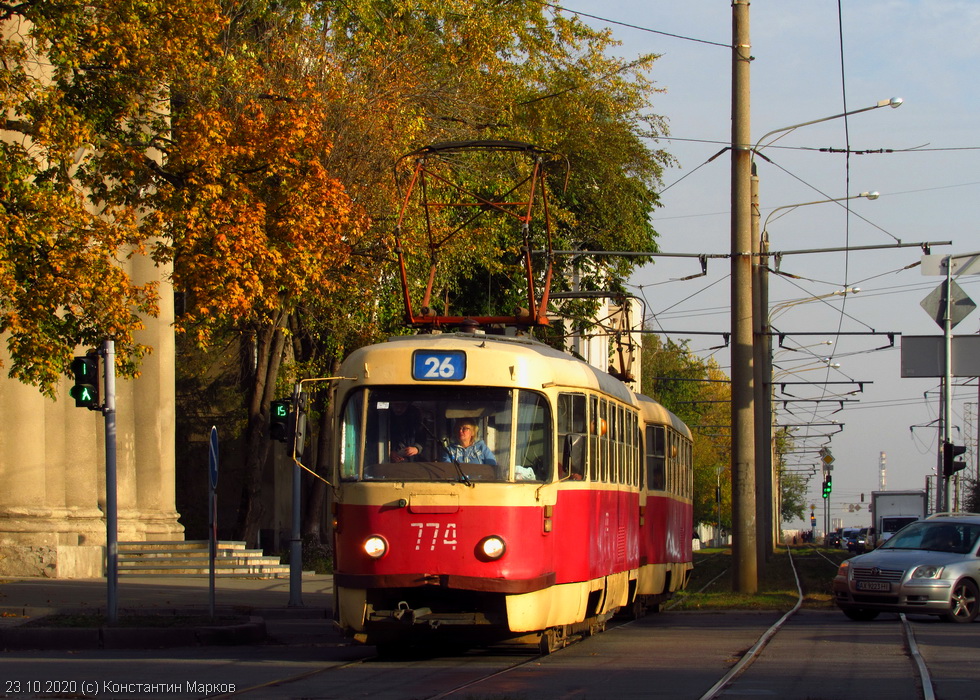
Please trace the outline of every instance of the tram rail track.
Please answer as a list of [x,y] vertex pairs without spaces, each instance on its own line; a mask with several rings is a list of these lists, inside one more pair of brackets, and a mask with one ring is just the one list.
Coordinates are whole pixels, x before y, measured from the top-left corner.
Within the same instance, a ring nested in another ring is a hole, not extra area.
[[[773,625],[762,634],[756,642],[723,677],[698,700],[713,700],[721,695],[743,674],[752,666],[788,621],[801,609],[804,599],[804,594],[791,548],[786,548],[797,585],[798,599],[793,608],[785,614]],[[905,614],[900,614],[903,642],[906,650],[913,663],[913,668],[917,676],[918,685],[921,690],[923,700],[935,700],[935,693],[928,667],[919,651],[912,626]],[[814,552],[836,568],[839,564],[821,552],[815,547],[811,547]]]
[[[546,659],[553,655],[559,662],[563,654],[576,648],[578,640],[571,645],[548,655],[534,653],[529,645],[529,652],[517,658],[503,659],[493,649],[472,657],[455,657],[447,667],[447,675],[460,682],[447,687],[433,689],[432,694],[416,693],[411,696],[433,700],[462,696],[489,682],[499,683],[502,678],[533,665],[547,665]],[[738,694],[737,685],[749,675],[754,666],[771,652],[779,649],[781,635],[803,607],[805,596],[796,559],[789,549],[788,554],[796,584],[797,598],[796,604],[773,624],[763,631],[732,666],[701,696],[699,700],[712,700],[733,693]],[[283,688],[292,684],[300,684],[317,676],[325,676],[324,683],[330,683],[330,674],[381,662],[383,657],[371,656],[354,661],[327,665],[238,690],[218,697],[225,698],[258,697],[265,696],[270,688]],[[901,614],[901,641],[895,640],[911,662],[910,667],[923,700],[935,700],[936,695],[928,666],[920,651],[915,636],[913,624]],[[384,663],[397,663],[402,672],[439,673],[426,668],[426,663],[439,662],[439,658],[419,657],[394,662],[384,659]],[[610,623],[608,633],[618,634],[628,632],[635,621]],[[838,563],[815,548],[816,554],[834,566]],[[481,663],[469,663],[469,659],[489,661],[493,667],[488,669]],[[713,580],[703,585],[709,587]],[[724,570],[713,578],[723,575]]]

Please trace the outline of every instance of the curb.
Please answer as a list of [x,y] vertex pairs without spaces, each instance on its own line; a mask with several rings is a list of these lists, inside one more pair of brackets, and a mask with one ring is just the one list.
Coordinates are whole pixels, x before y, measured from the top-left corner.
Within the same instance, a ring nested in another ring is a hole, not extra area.
[[18,626],[0,628],[0,649],[11,650],[65,650],[88,649],[144,649],[203,646],[231,646],[257,644],[266,640],[266,626],[264,618],[251,616],[248,622],[226,625],[207,625],[165,628],[155,627],[140,627],[54,628]]

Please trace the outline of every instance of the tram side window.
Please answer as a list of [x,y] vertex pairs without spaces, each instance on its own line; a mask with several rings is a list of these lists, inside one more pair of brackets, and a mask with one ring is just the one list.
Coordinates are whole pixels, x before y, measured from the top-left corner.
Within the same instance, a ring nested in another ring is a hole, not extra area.
[[685,442],[685,449],[686,459],[685,463],[686,485],[686,489],[685,496],[689,498],[693,498],[693,445],[691,441],[687,440]]
[[559,479],[568,478],[572,480],[583,480],[585,476],[587,445],[586,427],[587,423],[585,395],[580,394],[560,394],[558,398],[558,443],[560,452],[559,459]]
[[590,428],[589,451],[589,471],[591,481],[596,482],[600,480],[599,459],[599,442],[598,438],[599,432],[598,426],[599,422],[599,401],[597,396],[590,396],[589,424]]
[[639,486],[639,476],[637,466],[638,447],[637,420],[637,415],[632,412],[628,412],[628,445],[629,465],[630,483],[635,486]]
[[359,438],[363,431],[362,423],[363,417],[363,394],[359,391],[349,399],[345,407],[340,449],[340,479],[356,479],[359,473],[360,461]]
[[609,402],[604,399],[600,399],[599,408],[599,420],[597,425],[597,429],[599,446],[599,460],[600,480],[607,483],[611,480],[610,471],[610,437],[609,433],[610,427]]
[[666,432],[664,426],[646,426],[646,456],[647,480],[649,488],[653,490],[664,490],[666,486]]
[[551,431],[546,428],[550,422],[550,414],[545,397],[526,391],[521,391],[518,396],[518,407],[516,441],[515,479],[519,481],[534,480],[539,481],[550,479],[552,459]]
[[615,483],[622,483],[625,481],[623,452],[622,447],[622,429],[623,411],[622,406],[610,404],[610,415],[612,426],[610,443],[611,447],[611,465],[612,469],[611,480]]
[[679,458],[680,458],[677,434],[672,431],[668,431],[668,445],[667,462],[668,466],[667,489],[673,493],[679,493],[679,489],[680,485],[678,481],[679,467]]

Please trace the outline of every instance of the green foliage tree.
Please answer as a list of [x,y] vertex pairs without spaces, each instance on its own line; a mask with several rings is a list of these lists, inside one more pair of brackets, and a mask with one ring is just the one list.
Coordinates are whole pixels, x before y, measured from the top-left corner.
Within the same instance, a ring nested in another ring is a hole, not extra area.
[[963,503],[965,511],[975,513],[980,512],[980,479],[970,477],[966,477],[962,480],[964,492]]
[[643,343],[642,364],[643,393],[655,398],[684,421],[691,428],[694,438],[694,522],[713,524],[720,522],[723,528],[731,529],[730,431],[726,428],[730,423],[730,382],[713,362],[702,360],[688,350],[686,343],[665,342],[654,334],[645,334]]
[[780,468],[780,509],[781,523],[805,518],[807,485],[807,480],[803,475],[786,471],[784,468]]

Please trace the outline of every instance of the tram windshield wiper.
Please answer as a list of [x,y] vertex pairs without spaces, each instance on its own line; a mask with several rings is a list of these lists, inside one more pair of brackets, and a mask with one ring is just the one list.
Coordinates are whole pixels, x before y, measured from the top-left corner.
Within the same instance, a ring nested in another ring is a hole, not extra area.
[[459,476],[459,481],[470,487],[474,486],[469,478],[466,474],[458,460],[450,448],[450,444],[448,438],[442,438],[441,442],[456,470]]

